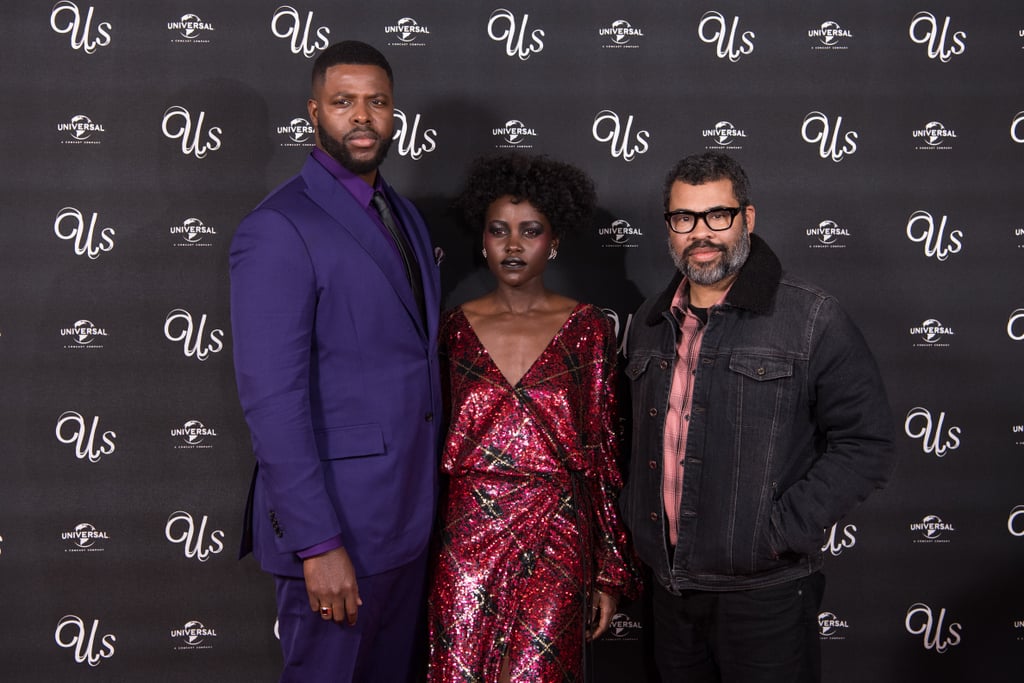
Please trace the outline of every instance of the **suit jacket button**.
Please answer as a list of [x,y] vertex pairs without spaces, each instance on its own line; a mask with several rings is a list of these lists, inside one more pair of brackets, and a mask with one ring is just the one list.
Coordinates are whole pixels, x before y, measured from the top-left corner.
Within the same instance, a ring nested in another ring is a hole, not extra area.
[[432,412],[428,412],[425,416],[425,421],[429,423],[433,420],[433,414]]

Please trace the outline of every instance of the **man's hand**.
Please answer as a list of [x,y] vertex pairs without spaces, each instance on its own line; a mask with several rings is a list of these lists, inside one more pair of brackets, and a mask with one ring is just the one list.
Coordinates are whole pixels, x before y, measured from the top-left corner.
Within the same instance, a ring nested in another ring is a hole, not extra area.
[[302,564],[310,607],[315,612],[319,612],[325,620],[332,619],[337,622],[345,620],[351,625],[356,624],[358,609],[362,604],[359,594],[354,568],[344,547],[339,547],[317,556],[305,559]]

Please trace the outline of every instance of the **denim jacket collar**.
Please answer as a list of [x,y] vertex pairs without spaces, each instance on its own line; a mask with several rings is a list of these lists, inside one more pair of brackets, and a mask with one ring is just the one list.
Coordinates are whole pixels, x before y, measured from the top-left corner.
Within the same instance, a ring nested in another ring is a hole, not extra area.
[[[759,313],[765,313],[770,310],[782,275],[781,263],[765,241],[756,234],[750,233],[751,248],[749,257],[740,270],[736,280],[726,297],[725,304]],[[676,290],[684,277],[677,271],[669,285],[659,296],[646,321],[647,326],[656,326],[663,318],[663,313],[669,309]]]

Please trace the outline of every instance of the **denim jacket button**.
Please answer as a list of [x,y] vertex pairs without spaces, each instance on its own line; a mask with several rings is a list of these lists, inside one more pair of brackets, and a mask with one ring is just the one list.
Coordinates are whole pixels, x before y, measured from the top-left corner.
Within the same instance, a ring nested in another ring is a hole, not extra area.
[[666,360],[662,360],[659,364],[659,366],[662,370],[667,369],[669,364]]
[[658,513],[656,512],[651,512],[650,514],[650,518],[653,522],[658,520]]
[[652,459],[653,460],[650,460],[648,464],[650,469],[652,470],[656,470],[658,466],[658,465],[657,461]]
[[655,408],[651,408],[649,411],[649,416],[654,417],[658,415],[658,410]]

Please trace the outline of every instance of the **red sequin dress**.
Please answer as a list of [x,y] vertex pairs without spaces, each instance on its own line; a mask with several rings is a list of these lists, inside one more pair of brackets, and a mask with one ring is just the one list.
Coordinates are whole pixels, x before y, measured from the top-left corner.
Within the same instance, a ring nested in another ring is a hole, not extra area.
[[508,657],[512,681],[538,683],[581,680],[585,600],[594,586],[614,595],[636,595],[640,581],[615,504],[621,480],[616,461],[615,337],[609,319],[593,305],[579,304],[543,352],[515,386],[510,385],[490,357],[459,307],[445,314],[440,334],[450,392],[451,420],[441,465],[450,478],[429,606],[430,644],[429,682],[497,682],[503,658]]

